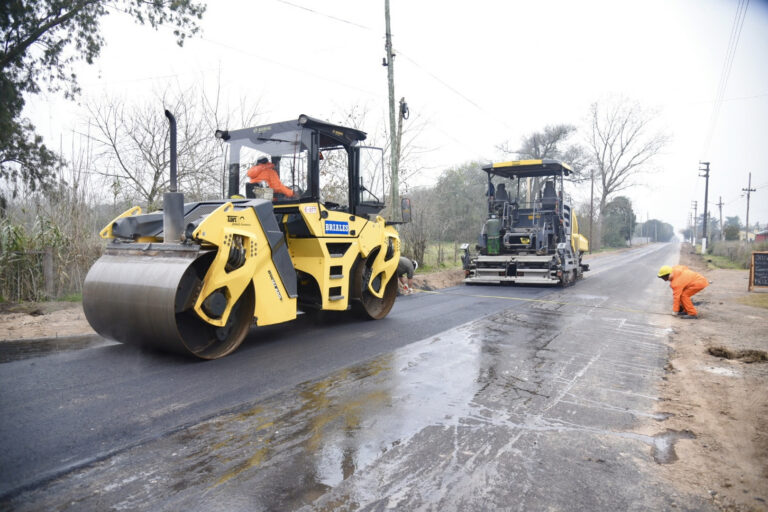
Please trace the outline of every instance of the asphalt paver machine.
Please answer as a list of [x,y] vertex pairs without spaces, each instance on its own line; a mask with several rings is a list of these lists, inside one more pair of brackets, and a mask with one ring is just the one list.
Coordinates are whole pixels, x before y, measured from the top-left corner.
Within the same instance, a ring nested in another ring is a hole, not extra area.
[[502,283],[571,285],[590,268],[582,262],[582,254],[588,250],[588,240],[578,232],[578,224],[570,198],[564,192],[564,180],[573,171],[568,165],[559,161],[546,159],[503,162],[485,165],[481,168],[488,176],[487,202],[489,210],[473,252],[468,244],[463,244],[464,253],[462,257],[466,277],[464,283]]
[[[102,257],[91,267],[83,287],[83,306],[87,320],[100,335],[119,342],[191,354],[208,360],[224,356],[237,349],[253,324],[262,326],[294,320],[298,313],[313,310],[356,311],[373,320],[387,316],[397,295],[396,269],[400,254],[400,239],[394,226],[380,215],[385,203],[381,150],[362,146],[367,134],[356,129],[335,125],[303,115],[298,119],[215,134],[229,148],[227,199],[183,203],[183,195],[176,191],[175,118],[166,111],[171,124],[171,191],[165,194],[162,211],[144,214],[135,206],[108,224],[100,235],[109,241]],[[272,162],[284,185],[293,189],[292,198],[271,193],[257,197],[239,196],[240,171],[265,156]],[[368,149],[380,156],[362,162]],[[405,221],[410,205],[404,198]]]

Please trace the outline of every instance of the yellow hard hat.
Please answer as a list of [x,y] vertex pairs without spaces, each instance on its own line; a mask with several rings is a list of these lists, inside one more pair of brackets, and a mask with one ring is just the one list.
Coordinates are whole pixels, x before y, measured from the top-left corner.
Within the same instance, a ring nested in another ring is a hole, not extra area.
[[657,275],[657,277],[662,277],[668,275],[672,272],[672,267],[667,265],[661,267]]

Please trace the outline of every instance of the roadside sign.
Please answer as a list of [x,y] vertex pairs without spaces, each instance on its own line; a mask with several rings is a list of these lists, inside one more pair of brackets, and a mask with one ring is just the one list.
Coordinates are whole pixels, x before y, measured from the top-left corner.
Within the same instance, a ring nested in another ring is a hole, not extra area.
[[748,290],[751,291],[755,288],[768,288],[768,251],[753,251],[751,258],[749,284]]

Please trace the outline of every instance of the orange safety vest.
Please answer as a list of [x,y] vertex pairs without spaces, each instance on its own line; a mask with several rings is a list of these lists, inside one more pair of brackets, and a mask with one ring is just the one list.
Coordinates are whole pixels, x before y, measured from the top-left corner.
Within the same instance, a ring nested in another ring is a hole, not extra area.
[[293,197],[294,191],[282,184],[279,177],[274,169],[274,164],[270,163],[256,164],[248,170],[247,174],[250,179],[250,183],[257,183],[261,181],[266,181],[267,185],[275,191],[288,197]]
[[684,290],[689,286],[695,293],[708,286],[709,283],[705,277],[698,273],[691,270],[686,266],[682,265],[677,265],[672,267],[672,271],[670,274],[669,282],[670,286],[673,291],[673,311],[677,311],[680,305],[681,298]]

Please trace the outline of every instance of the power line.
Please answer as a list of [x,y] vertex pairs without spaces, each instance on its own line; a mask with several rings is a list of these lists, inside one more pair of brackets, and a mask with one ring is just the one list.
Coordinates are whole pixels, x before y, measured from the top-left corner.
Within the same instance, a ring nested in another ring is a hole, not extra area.
[[737,9],[732,26],[730,37],[725,59],[722,70],[715,101],[710,119],[710,123],[702,152],[706,156],[708,150],[713,136],[719,114],[720,109],[722,105],[729,77],[738,45],[745,18],[749,0],[740,0]]
[[492,114],[484,109],[478,104],[443,80],[433,73],[417,63],[417,62],[405,54],[401,50],[397,53],[404,57],[413,64],[416,68],[430,76],[439,83],[474,107],[479,111],[486,115],[490,118],[506,127],[507,129],[512,130],[513,128],[506,124],[504,121],[497,118]]
[[285,4],[318,15],[360,28],[371,31],[373,31],[373,29],[364,25],[341,18],[320,12],[301,5],[296,4],[289,2],[285,0],[276,0],[277,2]]
[[[747,96],[744,96],[725,98],[722,99],[723,102],[729,102],[733,101],[746,100],[760,98],[768,96],[768,93],[762,93],[760,94],[751,95]],[[717,100],[703,100],[705,101],[688,102],[683,104],[689,105],[714,104]]]
[[334,79],[315,73],[310,72],[304,69],[289,65],[277,60],[247,51],[242,48],[233,46],[206,38],[199,38],[202,40],[218,46],[242,53],[248,56],[257,58],[293,71],[310,76],[329,82],[338,84],[348,88],[353,89],[366,94],[378,97],[382,97],[382,94],[374,92]]
[[[497,118],[491,113],[487,111],[474,101],[454,87],[452,86],[432,72],[420,65],[413,59],[398,49],[395,54],[403,57],[414,65],[418,69],[431,77],[447,89],[462,99],[493,120],[506,127],[508,130],[514,129],[502,120]],[[366,30],[373,31],[372,28],[334,16],[283,0],[274,0],[276,1],[300,9],[305,10],[314,14],[358,27]]]

